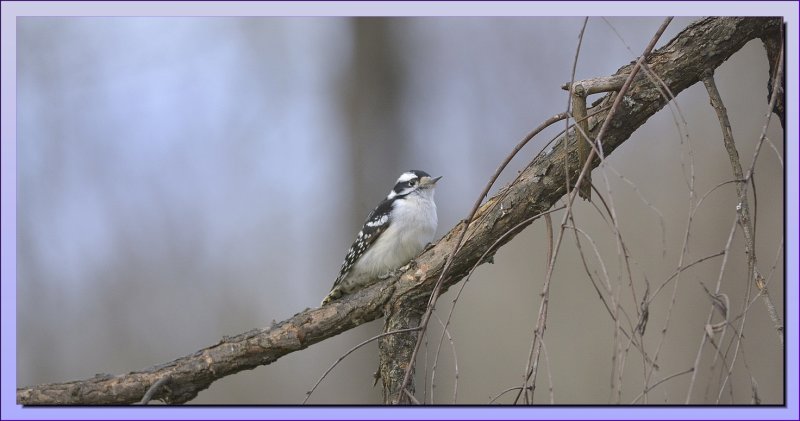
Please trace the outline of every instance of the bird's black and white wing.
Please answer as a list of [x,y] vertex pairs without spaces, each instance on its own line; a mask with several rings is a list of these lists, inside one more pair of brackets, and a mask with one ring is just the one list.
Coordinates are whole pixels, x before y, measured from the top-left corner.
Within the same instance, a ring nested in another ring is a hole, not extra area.
[[355,240],[349,249],[341,266],[339,273],[334,283],[331,291],[322,303],[324,304],[339,297],[344,294],[341,290],[343,280],[347,277],[351,270],[358,260],[370,247],[390,225],[390,215],[392,208],[393,200],[387,198],[380,203],[369,215],[364,225],[357,235]]

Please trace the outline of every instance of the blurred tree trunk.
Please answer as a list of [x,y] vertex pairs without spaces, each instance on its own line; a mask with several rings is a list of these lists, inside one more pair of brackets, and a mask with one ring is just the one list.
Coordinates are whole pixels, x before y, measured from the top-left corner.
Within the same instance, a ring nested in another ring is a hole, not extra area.
[[370,209],[364,209],[378,204],[374,200],[387,194],[384,187],[394,180],[386,180],[387,175],[394,178],[397,167],[402,167],[405,135],[401,123],[400,96],[404,89],[397,40],[392,35],[392,21],[387,18],[366,18],[361,17],[351,19],[353,44],[351,64],[343,92],[347,106],[346,114],[351,154],[351,178],[352,192],[350,226],[359,228]]

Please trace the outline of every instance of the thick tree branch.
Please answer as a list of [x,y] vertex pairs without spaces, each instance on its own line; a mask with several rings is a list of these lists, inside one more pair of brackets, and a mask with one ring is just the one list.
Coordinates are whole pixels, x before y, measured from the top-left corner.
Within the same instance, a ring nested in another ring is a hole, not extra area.
[[[399,389],[396,382],[403,379],[406,371],[410,369],[413,374],[414,367],[409,367],[418,337],[419,332],[414,331],[401,334],[388,336],[381,339],[379,343],[380,360],[379,371],[384,391],[383,402],[387,405],[396,399],[399,403],[406,404],[412,403],[409,395],[413,396],[415,390],[413,384],[406,388],[409,394],[394,395],[389,392]],[[400,302],[392,302],[385,313],[385,320],[384,333],[402,329],[407,329],[419,326],[424,307],[400,305]]]
[[778,74],[779,70],[781,75],[780,80],[777,87],[778,91],[775,97],[775,104],[772,110],[780,119],[782,127],[785,127],[785,111],[784,107],[785,83],[785,60],[781,60],[781,54],[784,50],[783,29],[783,25],[775,28],[774,32],[770,32],[765,36],[760,37],[765,47],[769,64],[770,77],[768,80],[767,98],[772,99],[775,88],[773,84],[774,75]]
[[[307,310],[271,327],[246,332],[171,362],[143,370],[115,376],[101,375],[84,380],[24,387],[17,389],[17,402],[27,405],[70,404],[127,404],[139,402],[157,381],[167,378],[151,397],[170,403],[183,403],[192,399],[214,381],[237,372],[269,364],[289,353],[300,350],[359,325],[383,316],[386,311],[400,308],[414,315],[413,309],[425,309],[428,299],[448,257],[454,250],[463,224],[458,224],[434,246],[416,259],[416,264],[399,277],[391,278],[320,308]],[[566,158],[573,169],[578,166],[574,131],[567,135],[568,153],[558,146],[536,157],[517,179],[480,207],[468,229],[463,247],[454,259],[442,285],[443,291],[462,279],[494,242],[519,223],[550,208],[565,192],[563,165]],[[653,53],[648,60],[649,68],[661,77],[675,94],[698,82],[707,71],[713,70],[750,40],[780,35],[781,18],[711,18],[693,23],[667,44]],[[603,139],[604,153],[608,155],[668,101],[661,96],[659,88],[640,75],[636,78]],[[589,126],[594,138],[607,112],[603,111],[590,118]],[[595,110],[612,102],[615,94],[609,94],[593,105]],[[626,65],[618,71],[618,75],[627,74],[633,65]],[[515,235],[508,235],[499,242],[497,248],[509,241]],[[390,369],[390,373],[403,373],[401,369]],[[407,363],[398,358],[398,368]],[[491,257],[497,249],[488,252]]]

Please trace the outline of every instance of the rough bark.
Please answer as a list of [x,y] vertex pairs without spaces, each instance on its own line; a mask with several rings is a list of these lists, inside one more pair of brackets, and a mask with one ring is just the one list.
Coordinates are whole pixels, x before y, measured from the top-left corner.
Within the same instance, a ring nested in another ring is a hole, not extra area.
[[[26,405],[68,404],[79,405],[102,404],[128,404],[140,401],[150,387],[162,378],[170,378],[153,394],[153,398],[170,403],[182,403],[190,400],[216,380],[240,371],[272,363],[282,356],[304,348],[384,315],[389,310],[394,312],[387,319],[387,328],[414,327],[450,253],[454,250],[463,224],[458,224],[434,246],[416,259],[417,264],[398,277],[391,278],[321,308],[306,310],[274,326],[244,333],[168,363],[121,375],[99,375],[91,379],[18,388],[16,402]],[[465,242],[444,279],[443,291],[460,281],[491,244],[517,224],[550,208],[565,192],[563,167],[566,153],[570,168],[576,168],[578,164],[574,132],[570,132],[552,149],[537,156],[516,180],[482,205],[468,229]],[[650,69],[661,77],[675,95],[699,81],[707,71],[712,71],[750,40],[780,35],[781,18],[709,18],[693,23],[663,47],[654,52],[647,60]],[[604,138],[604,151],[607,156],[650,117],[668,102],[656,87],[641,73],[636,79]],[[392,386],[400,386],[413,346],[412,333],[409,337],[383,341],[381,345],[382,361],[393,361],[381,371],[387,396],[397,395]],[[596,136],[607,110],[591,117],[589,125],[592,137]],[[594,104],[589,113],[612,102],[615,94],[609,94]],[[630,72],[631,64],[620,68],[617,74]],[[508,235],[497,247],[509,242],[514,235]],[[560,144],[568,141],[568,153]]]
[[[780,60],[780,54],[784,47],[783,37],[785,25],[779,25],[765,36],[760,37],[765,47],[769,64],[770,75],[776,74],[778,64]],[[786,60],[783,60],[784,64],[781,81],[778,86],[779,91],[776,103],[773,112],[779,117],[782,127],[785,127],[785,113],[784,109],[785,83],[786,72],[785,66]],[[770,76],[767,88],[767,100],[771,97],[774,89],[772,79]]]
[[[414,396],[414,385],[410,384],[407,388],[408,395],[404,394],[398,397],[390,393],[399,389],[401,385],[396,383],[403,381],[405,372],[408,368],[418,336],[418,331],[413,331],[385,336],[379,340],[379,349],[380,355],[379,372],[383,385],[383,402],[390,405],[396,397],[399,404],[410,404],[409,395]],[[384,332],[391,332],[418,327],[425,307],[415,306],[403,306],[396,302],[391,302],[387,307]],[[413,375],[414,367],[410,367]]]

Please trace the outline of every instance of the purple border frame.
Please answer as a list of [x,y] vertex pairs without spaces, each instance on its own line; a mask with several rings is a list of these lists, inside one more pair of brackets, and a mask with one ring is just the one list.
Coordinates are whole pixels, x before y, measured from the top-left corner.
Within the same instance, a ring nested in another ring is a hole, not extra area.
[[[792,257],[798,257],[798,100],[798,2],[726,2],[724,9],[716,2],[571,2],[407,2],[223,2],[219,1],[187,2],[27,2],[2,2],[1,34],[2,80],[1,154],[2,168],[0,181],[2,200],[1,224],[2,324],[2,364],[1,419],[363,419],[725,419],[799,419],[798,404],[798,261]],[[787,98],[786,201],[787,275],[786,296],[787,407],[744,407],[535,407],[531,408],[487,407],[384,408],[380,407],[173,407],[23,408],[15,403],[16,377],[16,35],[16,16],[227,16],[310,15],[321,16],[382,15],[394,16],[415,15],[465,16],[558,15],[563,16],[590,15],[644,16],[649,15],[718,15],[722,10],[727,15],[783,16],[787,23]]]

